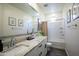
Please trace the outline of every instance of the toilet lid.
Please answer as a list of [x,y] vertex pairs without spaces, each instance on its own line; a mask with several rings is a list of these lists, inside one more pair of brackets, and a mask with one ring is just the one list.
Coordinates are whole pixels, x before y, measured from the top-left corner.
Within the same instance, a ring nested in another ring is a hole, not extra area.
[[51,46],[53,44],[49,42],[48,41],[46,45],[49,46]]

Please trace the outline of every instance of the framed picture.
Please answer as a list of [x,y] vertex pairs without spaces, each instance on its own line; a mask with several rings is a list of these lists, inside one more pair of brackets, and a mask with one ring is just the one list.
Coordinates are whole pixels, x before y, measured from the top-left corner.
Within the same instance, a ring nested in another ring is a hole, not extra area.
[[12,17],[8,17],[8,25],[12,26],[16,26],[16,18]]
[[75,20],[79,17],[78,14],[78,3],[73,3],[72,8],[72,19]]
[[77,13],[79,19],[79,3],[77,3],[78,9],[78,15]]
[[22,27],[23,25],[23,19],[18,19],[18,26]]
[[70,23],[71,21],[71,9],[69,9],[67,13],[67,23]]

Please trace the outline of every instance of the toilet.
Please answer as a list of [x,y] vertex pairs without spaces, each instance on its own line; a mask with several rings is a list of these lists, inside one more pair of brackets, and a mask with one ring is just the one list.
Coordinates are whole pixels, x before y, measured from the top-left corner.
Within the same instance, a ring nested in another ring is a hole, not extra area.
[[47,49],[49,52],[52,47],[52,43],[51,42],[47,42],[46,47],[47,45]]

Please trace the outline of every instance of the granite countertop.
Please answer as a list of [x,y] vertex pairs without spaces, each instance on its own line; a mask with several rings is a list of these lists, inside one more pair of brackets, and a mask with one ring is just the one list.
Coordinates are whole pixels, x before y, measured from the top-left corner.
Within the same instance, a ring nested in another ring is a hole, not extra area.
[[[4,53],[0,53],[0,55],[3,55],[3,56],[24,56],[26,54],[29,53],[30,50],[32,50],[33,48],[36,47],[40,42],[43,41],[44,39],[47,38],[46,36],[37,36],[37,37],[35,37],[35,39],[32,40],[26,40],[16,44],[16,46],[18,46],[18,47],[14,48],[9,51],[8,51]],[[27,44],[28,46],[26,46]],[[20,45],[22,45],[20,46]],[[18,45],[19,45],[19,46]]]

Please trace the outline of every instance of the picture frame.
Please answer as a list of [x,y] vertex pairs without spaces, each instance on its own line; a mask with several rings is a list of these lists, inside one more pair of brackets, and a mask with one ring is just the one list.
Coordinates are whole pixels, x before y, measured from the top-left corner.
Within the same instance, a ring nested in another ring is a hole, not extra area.
[[71,21],[71,9],[69,9],[67,13],[67,23],[70,23]]
[[8,25],[11,26],[16,26],[16,18],[12,17],[8,17]]
[[18,25],[19,27],[23,27],[23,19],[18,19]]
[[72,17],[73,21],[77,19],[78,18],[79,18],[78,12],[79,12],[78,8],[79,10],[78,6],[78,3],[73,3],[72,8]]
[[78,15],[77,13],[79,19],[79,3],[77,3],[78,9]]

